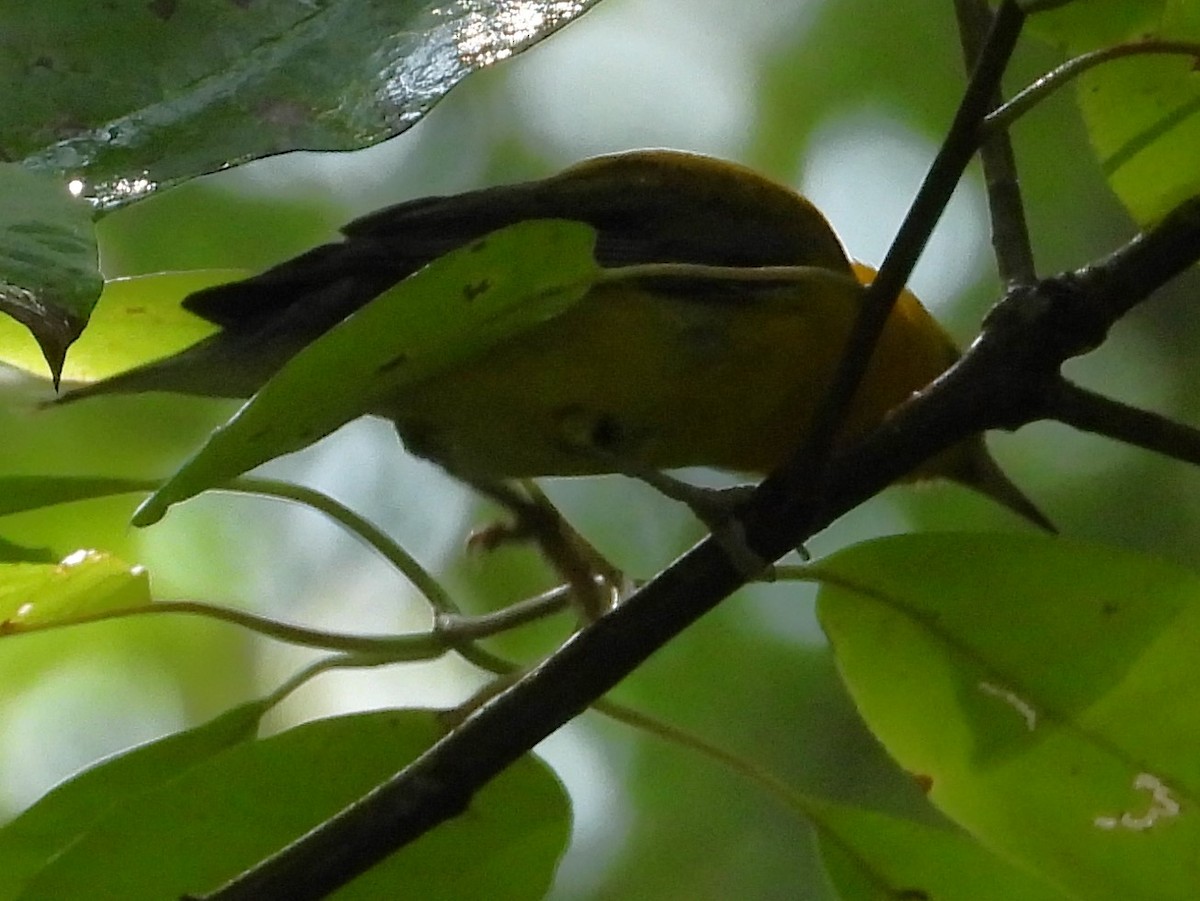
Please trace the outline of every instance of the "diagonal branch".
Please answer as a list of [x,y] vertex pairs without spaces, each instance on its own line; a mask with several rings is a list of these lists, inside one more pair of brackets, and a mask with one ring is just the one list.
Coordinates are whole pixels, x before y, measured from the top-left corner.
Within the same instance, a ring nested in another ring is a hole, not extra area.
[[[476,791],[540,741],[615,686],[650,655],[745,582],[718,543],[711,538],[698,545],[619,606],[575,635],[552,655],[469,715],[450,733],[402,771],[304,838],[206,898],[210,901],[317,900],[440,823],[464,811]],[[1181,206],[1158,226],[1092,267],[1012,291],[987,320],[984,334],[949,372],[903,407],[866,441],[831,461],[826,473],[822,505],[813,516],[791,517],[770,494],[759,491],[748,501],[743,519],[748,545],[762,559],[775,559],[934,454],[989,426],[1013,428],[1042,417],[1061,379],[1059,368],[1066,359],[1093,349],[1120,315],[1200,258],[1200,196]]]
[[816,490],[848,406],[864,376],[874,348],[902,290],[965,169],[982,139],[981,124],[987,115],[1024,23],[1024,14],[1013,0],[1004,0],[991,22],[961,102],[944,140],[875,277],[864,293],[862,306],[846,344],[840,366],[793,459],[763,482],[762,490],[784,508],[795,507],[789,515],[802,519],[804,509],[816,506],[820,492]]

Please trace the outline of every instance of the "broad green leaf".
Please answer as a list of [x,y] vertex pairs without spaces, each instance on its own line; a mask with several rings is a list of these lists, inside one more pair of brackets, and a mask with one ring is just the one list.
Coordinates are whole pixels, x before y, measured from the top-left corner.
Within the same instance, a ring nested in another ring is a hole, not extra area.
[[1161,21],[1166,0],[1089,0],[1085,3],[1076,1],[1035,14],[1028,22],[1027,27],[1030,31],[1049,38],[1066,47],[1079,47],[1096,48],[1121,42],[1152,31]]
[[[0,162],[0,311],[26,326],[35,338],[53,377],[57,380],[67,348],[78,337],[101,290],[102,279],[98,270],[98,256],[90,208],[83,202],[72,197],[63,182],[11,163]],[[8,97],[0,109],[11,109],[12,97]],[[0,147],[0,158],[6,148]]]
[[[180,303],[187,295],[200,289],[246,276],[243,270],[223,269],[182,272],[168,272],[106,281],[86,332],[72,345],[62,372],[63,380],[70,382],[92,382],[179,351],[212,333],[216,329],[212,324],[184,310]],[[39,364],[37,352],[27,334],[13,323],[0,319],[0,361],[33,373],[45,370]]]
[[873,811],[813,801],[819,829],[818,839],[828,875],[842,901],[896,901],[900,899],[935,899],[939,901],[1068,901],[1070,896],[992,854],[964,834]]
[[367,146],[408,129],[468,73],[518,53],[584,12],[596,0],[467,0],[449,5],[429,0],[261,0],[251,3],[226,0],[105,0],[56,0],[44,3],[9,2],[0,7],[0,151],[7,159],[22,159],[27,166],[80,181],[83,194],[103,209],[135,201],[162,186],[248,160],[292,149],[351,149]]
[[165,737],[108,759],[76,775],[55,788],[18,817],[0,829],[0,901],[17,898],[30,878],[92,829],[96,823],[144,792],[165,784],[182,773],[232,745],[253,738],[266,705],[261,701],[239,706],[198,727]]
[[[181,773],[178,777],[127,797],[33,878],[19,898],[26,901],[72,898],[120,898],[126,901],[157,901],[212,889],[321,822],[395,772],[440,736],[436,714],[419,711],[378,711],[311,722],[263,740],[236,744]],[[566,795],[552,773],[536,759],[527,756],[473,798],[470,810],[397,853],[334,896],[340,899],[419,898],[431,901],[471,898],[528,899],[543,897],[570,832]]]
[[100,477],[10,476],[0,478],[0,516],[72,502],[129,493],[152,490],[156,482],[149,480]]
[[[1080,76],[1078,83],[1079,102],[1095,149],[1112,187],[1140,223],[1153,222],[1181,202],[1200,192],[1200,80],[1196,76],[1196,56],[1136,55],[1108,62]],[[1057,37],[1072,56],[1111,45],[1153,39],[1194,43],[1200,52],[1200,2],[1193,0],[1094,0],[1069,4],[1033,21]]]
[[823,581],[818,610],[845,679],[864,719],[902,766],[930,782],[930,799],[987,845],[1090,901],[1133,898],[1186,899],[1200,898],[1200,872],[1194,866],[1200,823],[1193,815],[1200,792],[1200,715],[1187,699],[1200,681],[1200,576],[1132,554],[1048,539],[985,535],[906,536],[871,542],[835,555],[816,567]]
[[56,558],[48,548],[40,548],[28,547],[10,541],[0,536],[0,562],[7,563],[50,563]]
[[134,525],[148,525],[160,519],[169,506],[222,483],[266,461],[313,443],[347,422],[370,412],[394,392],[431,378],[563,312],[586,294],[601,270],[593,257],[594,230],[582,223],[563,220],[530,220],[498,231],[436,260],[384,293],[296,354],[152,496],[135,512]]
[[24,628],[46,626],[109,610],[147,605],[151,602],[147,572],[139,566],[131,566],[105,553],[91,550],[78,550],[56,564],[19,563],[0,565],[0,634],[14,634]]

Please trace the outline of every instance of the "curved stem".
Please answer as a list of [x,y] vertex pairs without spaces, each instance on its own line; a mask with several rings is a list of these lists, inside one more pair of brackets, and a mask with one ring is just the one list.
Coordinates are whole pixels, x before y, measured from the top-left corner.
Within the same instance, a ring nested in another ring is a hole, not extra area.
[[438,614],[435,620],[435,630],[453,635],[457,640],[472,641],[532,622],[561,611],[570,605],[571,586],[561,585],[542,594],[516,602],[491,613],[474,616],[467,616],[460,614]]
[[989,133],[1006,128],[1051,94],[1069,83],[1083,73],[1108,61],[1140,55],[1177,55],[1190,56],[1200,59],[1200,43],[1151,39],[1143,41],[1124,43],[1096,50],[1076,56],[1052,70],[1019,92],[1007,102],[989,114],[984,121],[984,129]]
[[254,494],[289,501],[307,506],[325,515],[361,540],[378,553],[406,577],[439,614],[455,614],[460,611],[439,582],[402,547],[378,527],[346,506],[321,492],[301,485],[267,478],[243,476],[217,489],[224,492]]
[[264,710],[274,707],[295,691],[317,676],[334,669],[352,667],[359,667],[365,665],[360,655],[350,654],[336,654],[316,661],[292,676],[263,699]]
[[[185,615],[198,616],[241,627],[269,638],[294,645],[348,653],[385,657],[394,662],[430,659],[446,653],[453,637],[453,626],[444,634],[436,629],[430,632],[391,636],[360,636],[329,632],[286,623],[243,611],[195,601],[158,601],[147,605],[115,609],[26,626],[9,624],[7,634],[22,635],[58,628],[143,616],[164,615]],[[480,634],[485,629],[475,629],[473,634]]]
[[432,630],[426,632],[379,636],[353,635],[324,631],[287,623],[235,609],[194,601],[160,601],[141,606],[114,609],[25,626],[8,622],[5,635],[23,635],[52,629],[148,615],[185,615],[198,616],[241,627],[272,639],[291,644],[371,658],[373,666],[376,662],[394,663],[433,659],[476,640],[492,636],[532,622],[561,610],[565,605],[569,589],[562,587],[495,612],[478,617],[449,614],[437,614]]

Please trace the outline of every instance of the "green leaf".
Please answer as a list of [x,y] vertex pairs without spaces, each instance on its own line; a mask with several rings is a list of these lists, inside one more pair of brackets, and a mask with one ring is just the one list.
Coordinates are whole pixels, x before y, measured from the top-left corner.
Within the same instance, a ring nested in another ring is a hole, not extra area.
[[819,825],[818,840],[827,873],[842,901],[888,901],[930,899],[938,901],[1066,901],[1070,897],[1028,873],[996,857],[966,835],[874,811],[811,801]]
[[239,706],[198,727],[151,742],[89,768],[55,788],[17,818],[0,829],[0,901],[9,901],[19,896],[28,880],[92,829],[100,821],[138,795],[166,783],[232,745],[253,738],[266,705],[261,701]]
[[294,356],[152,496],[134,513],[134,525],[149,525],[162,517],[169,506],[226,481],[266,461],[312,444],[343,424],[379,408],[381,402],[400,390],[431,378],[565,311],[585,295],[601,271],[592,253],[596,232],[586,224],[562,220],[530,220],[500,230],[435,261],[370,302]]
[[51,563],[55,558],[54,554],[47,548],[34,548],[15,543],[0,536],[0,562],[9,563]]
[[1161,21],[1166,0],[1089,0],[1085,3],[1076,1],[1035,14],[1029,21],[1028,29],[1051,39],[1065,47],[1092,49],[1121,42],[1151,31]]
[[[181,308],[181,301],[191,292],[246,276],[245,271],[236,269],[216,269],[181,272],[166,272],[106,281],[86,331],[72,346],[61,375],[66,382],[92,382],[175,353],[216,331],[213,325]],[[12,323],[0,319],[0,361],[33,373],[40,371],[36,351],[25,332]]]
[[1190,899],[1200,896],[1200,875],[1193,865],[1200,824],[1191,814],[1200,796],[1200,714],[1182,701],[1200,681],[1200,576],[1139,556],[1057,540],[993,535],[900,536],[851,548],[821,563],[819,612],[845,680],[867,723],[902,766],[930,782],[930,799],[983,842],[1090,901],[1133,898]]
[[78,617],[106,611],[150,604],[149,581],[146,571],[139,566],[131,566],[103,552],[79,550],[73,553],[57,564],[14,563],[0,565],[0,634],[13,634],[25,628],[67,623]]
[[[0,163],[0,311],[26,326],[35,338],[56,382],[68,347],[79,335],[100,292],[102,281],[98,268],[98,256],[90,208],[85,203],[72,197],[62,182],[10,163]],[[10,97],[0,108],[10,108]]]
[[152,490],[156,483],[150,480],[100,477],[19,476],[0,477],[0,516],[12,514],[77,501]]
[[[19,897],[24,901],[94,898],[155,901],[212,889],[323,821],[396,771],[441,736],[436,714],[422,711],[379,711],[311,722],[263,740],[236,744],[181,773],[177,778],[126,796],[62,853],[48,861]],[[419,898],[431,901],[468,898],[531,899],[544,895],[570,832],[566,795],[552,773],[535,758],[525,757],[473,798],[470,810],[387,859],[335,896],[340,899]]]
[[248,160],[292,149],[351,149],[367,146],[410,128],[465,75],[523,50],[584,12],[596,0],[529,0],[516,6],[503,0],[469,0],[449,5],[431,0],[316,0],[312,2],[230,2],[226,0],[105,0],[57,0],[51,3],[5,3],[0,9],[0,119],[1,155],[41,170],[81,180],[83,193],[102,209],[138,200],[161,186]]
[[[1078,100],[1092,141],[1111,186],[1139,222],[1148,223],[1157,220],[1181,202],[1200,193],[1200,89],[1195,56],[1136,55],[1104,63],[1078,78]],[[1200,51],[1200,4],[1193,0],[1093,0],[1087,3],[1073,3],[1047,14],[1040,26],[1059,38],[1072,56],[1115,44],[1153,39],[1195,42]]]

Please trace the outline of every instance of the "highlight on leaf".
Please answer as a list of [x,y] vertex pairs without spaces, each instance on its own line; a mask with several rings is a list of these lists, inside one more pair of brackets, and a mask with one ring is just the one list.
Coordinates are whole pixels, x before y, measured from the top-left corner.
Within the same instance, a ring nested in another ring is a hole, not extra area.
[[127,564],[108,554],[92,550],[79,550],[65,557],[58,564],[34,564],[28,563],[0,564],[0,634],[15,634],[28,629],[70,624],[76,619],[113,610],[145,606],[151,603],[148,574],[141,566]]

